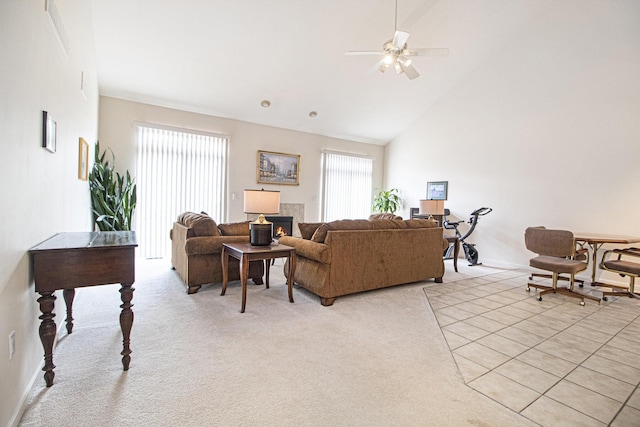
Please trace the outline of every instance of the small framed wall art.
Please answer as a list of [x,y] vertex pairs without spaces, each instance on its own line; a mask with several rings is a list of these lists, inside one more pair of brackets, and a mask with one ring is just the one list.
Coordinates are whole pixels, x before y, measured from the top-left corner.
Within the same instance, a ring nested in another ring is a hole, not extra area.
[[88,181],[88,156],[89,146],[87,142],[84,138],[80,137],[79,140],[79,146],[78,169],[78,178],[81,180]]
[[436,182],[427,182],[427,200],[447,200],[448,186],[448,181],[440,181]]
[[300,155],[288,154],[263,151],[259,150],[257,160],[257,183],[268,184],[295,185],[299,185],[300,161]]
[[42,146],[52,153],[56,153],[57,135],[57,124],[55,120],[47,111],[43,111],[43,120],[42,127],[43,131],[42,136]]

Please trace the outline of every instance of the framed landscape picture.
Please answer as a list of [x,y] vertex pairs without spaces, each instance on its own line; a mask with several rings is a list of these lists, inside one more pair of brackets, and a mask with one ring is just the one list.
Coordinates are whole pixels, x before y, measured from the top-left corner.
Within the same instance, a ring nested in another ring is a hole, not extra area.
[[257,183],[268,184],[295,185],[299,185],[300,159],[300,155],[289,154],[263,151],[259,150],[257,158]]
[[79,147],[78,170],[78,178],[81,180],[88,181],[88,158],[89,146],[87,142],[84,138],[80,137],[79,140]]
[[447,200],[447,193],[448,181],[440,181],[436,182],[427,182],[427,200]]

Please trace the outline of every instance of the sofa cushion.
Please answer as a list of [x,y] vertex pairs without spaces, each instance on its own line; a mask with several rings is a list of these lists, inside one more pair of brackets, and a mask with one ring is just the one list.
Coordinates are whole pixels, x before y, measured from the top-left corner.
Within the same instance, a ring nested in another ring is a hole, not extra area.
[[392,213],[377,213],[369,216],[369,220],[389,219],[394,220],[402,220],[402,217],[396,215]]
[[249,220],[244,222],[220,224],[219,223],[218,227],[220,231],[223,236],[243,236],[250,235]]
[[207,215],[203,213],[200,214],[192,212],[184,212],[178,216],[177,221],[187,227],[192,229],[194,236],[219,236],[220,234],[215,221]]
[[429,228],[438,227],[437,223],[433,220],[429,219],[411,219],[402,221],[406,224],[407,228]]
[[301,235],[302,238],[306,240],[310,240],[317,229],[323,223],[298,223],[298,225]]
[[329,228],[328,224],[324,223],[318,227],[313,234],[310,240],[314,242],[321,243],[323,243],[326,237],[327,231]]
[[405,222],[401,220],[393,219],[375,219],[370,221],[371,229],[403,229],[408,228]]
[[344,220],[337,220],[329,223],[325,223],[318,227],[314,233],[311,239],[313,242],[323,243],[326,237],[327,230],[369,230],[373,228],[370,221],[362,219],[346,219]]

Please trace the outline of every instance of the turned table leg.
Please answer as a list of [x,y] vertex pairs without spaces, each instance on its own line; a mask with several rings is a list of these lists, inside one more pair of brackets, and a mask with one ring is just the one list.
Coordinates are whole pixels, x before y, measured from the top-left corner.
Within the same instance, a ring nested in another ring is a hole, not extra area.
[[134,304],[131,304],[134,289],[131,283],[127,284],[122,283],[120,291],[121,295],[121,299],[123,303],[120,307],[122,308],[120,316],[120,322],[123,338],[122,362],[124,370],[128,371],[131,358],[130,355],[132,351],[130,349],[130,334],[134,318],[134,314],[131,308]]
[[53,363],[53,347],[56,334],[56,325],[53,319],[55,315],[53,312],[55,305],[56,296],[51,292],[42,292],[40,298],[38,298],[39,306],[42,313],[39,317],[42,321],[39,330],[40,337],[44,350],[44,359],[45,363],[42,369],[45,372],[44,377],[47,387],[52,387],[55,374],[54,371],[55,366]]
[[63,295],[65,302],[67,312],[67,316],[65,320],[66,324],[67,333],[71,335],[73,327],[72,306],[75,294],[75,289],[71,289],[63,289]]

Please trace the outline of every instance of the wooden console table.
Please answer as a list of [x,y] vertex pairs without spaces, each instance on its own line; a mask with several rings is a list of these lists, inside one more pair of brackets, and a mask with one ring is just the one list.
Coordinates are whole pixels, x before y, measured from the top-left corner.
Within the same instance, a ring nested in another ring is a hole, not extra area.
[[123,336],[122,364],[125,371],[130,367],[130,333],[134,317],[131,302],[134,290],[132,286],[135,280],[135,248],[137,244],[135,231],[115,231],[113,232],[67,232],[57,234],[29,250],[32,257],[35,291],[41,295],[38,300],[42,314],[39,333],[44,350],[44,377],[47,387],[52,386],[54,377],[53,348],[56,335],[56,326],[53,313],[56,297],[53,292],[62,289],[67,311],[66,326],[67,332],[71,335],[73,327],[72,305],[75,294],[75,288],[107,284],[120,283],[121,305],[120,323]]
[[240,273],[242,288],[242,298],[241,313],[245,313],[247,286],[249,266],[250,261],[265,260],[265,277],[266,288],[269,289],[269,282],[270,260],[277,258],[288,258],[289,262],[289,269],[287,282],[289,301],[293,304],[293,285],[296,263],[296,256],[294,248],[286,245],[258,246],[253,246],[248,243],[223,243],[221,256],[223,281],[221,295],[225,295],[228,279],[228,260],[229,256],[239,260],[240,266]]

